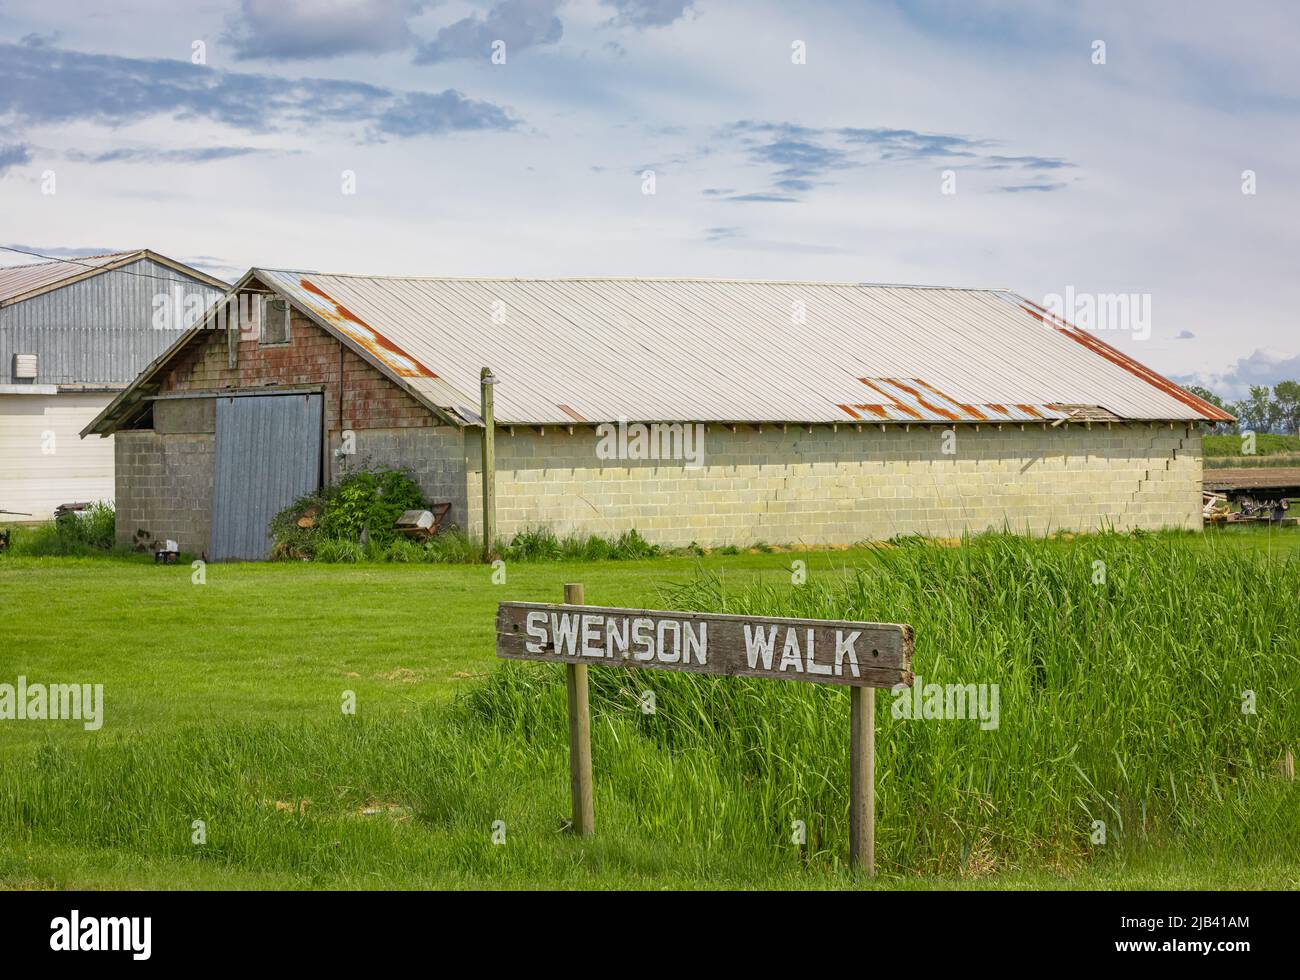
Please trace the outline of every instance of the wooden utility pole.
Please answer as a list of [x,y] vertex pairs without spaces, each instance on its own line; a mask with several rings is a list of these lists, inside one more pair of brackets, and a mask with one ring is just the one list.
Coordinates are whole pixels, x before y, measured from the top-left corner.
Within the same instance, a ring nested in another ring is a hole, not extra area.
[[851,687],[850,691],[851,705],[850,730],[850,846],[849,859],[851,868],[865,870],[868,875],[875,875],[874,788],[875,744],[875,687]]
[[[588,667],[584,664],[565,664],[568,710],[572,814],[572,831],[581,836],[594,834],[594,807],[590,734],[590,716],[588,682]],[[585,605],[584,585],[580,583],[565,584],[565,605],[580,606]]]
[[482,449],[483,493],[483,561],[488,564],[492,561],[496,530],[495,507],[495,472],[493,387],[497,381],[487,366],[481,369],[481,414],[483,422]]

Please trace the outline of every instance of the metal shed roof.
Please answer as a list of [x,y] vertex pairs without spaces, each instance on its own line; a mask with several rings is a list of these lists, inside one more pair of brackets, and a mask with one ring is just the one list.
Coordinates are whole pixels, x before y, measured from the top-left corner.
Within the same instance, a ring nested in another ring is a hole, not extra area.
[[967,422],[1051,419],[1226,420],[1232,417],[1185,391],[1093,335],[1058,320],[1026,299],[1004,290],[832,283],[678,279],[529,279],[393,278],[255,269],[250,273],[357,348],[424,401],[469,424],[477,424],[479,369],[490,366],[499,382],[494,394],[497,418],[503,424],[560,424],[615,421],[832,422]]
[[140,249],[92,256],[0,267],[0,307],[11,305],[92,276],[123,267],[144,259],[150,259],[193,278],[223,290],[229,287],[227,283],[146,249]]

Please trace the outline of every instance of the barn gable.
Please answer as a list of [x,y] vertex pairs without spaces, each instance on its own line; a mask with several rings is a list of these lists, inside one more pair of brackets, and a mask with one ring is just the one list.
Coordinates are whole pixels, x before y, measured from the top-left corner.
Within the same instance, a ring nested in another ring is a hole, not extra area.
[[110,442],[80,442],[76,435],[136,378],[141,368],[172,342],[187,316],[198,317],[228,285],[203,273],[145,249],[97,256],[0,267],[0,506],[36,520],[49,520],[59,505],[113,498],[113,450]]

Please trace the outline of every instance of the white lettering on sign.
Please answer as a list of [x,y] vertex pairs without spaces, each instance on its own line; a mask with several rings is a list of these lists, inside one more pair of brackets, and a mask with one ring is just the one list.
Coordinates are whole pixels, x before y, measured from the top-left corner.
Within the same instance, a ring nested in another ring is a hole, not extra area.
[[760,656],[762,660],[763,669],[771,669],[774,643],[777,627],[773,625],[765,635],[761,625],[755,633],[751,624],[745,624],[743,630],[745,639],[748,664],[751,669],[756,668]]
[[644,618],[631,619],[594,614],[547,613],[542,611],[529,611],[525,619],[525,630],[529,638],[525,645],[528,653],[542,655],[551,652],[560,656],[579,656],[598,659],[627,660],[630,656],[637,661],[671,664],[708,664],[708,623]]
[[836,630],[835,676],[843,676],[843,660],[848,659],[852,677],[860,676],[857,659],[854,647],[857,640],[861,635],[861,631],[853,631],[846,638],[841,630]]
[[739,676],[756,676],[859,686],[886,687],[911,684],[912,630],[905,625],[645,610],[592,606],[501,603],[497,623],[498,656],[517,659],[562,660],[571,664],[593,663],[613,666],[662,668]]
[[[586,658],[708,666],[708,623],[669,619],[628,618],[591,614],[550,613],[531,611],[526,614],[527,652],[538,655],[579,656]],[[835,677],[860,675],[855,645],[862,632],[836,630],[834,660],[818,660],[814,629],[787,627],[780,644],[780,657],[775,670]],[[748,667],[772,670],[779,627],[743,624]]]
[[[807,628],[805,646],[801,648],[797,629],[789,626],[781,648],[782,652],[776,669],[782,671],[806,672],[814,675],[843,677],[846,661],[850,677],[860,677],[855,645],[862,631],[852,631],[846,636],[843,630],[835,630],[835,656],[833,664],[818,662],[815,657],[815,631]],[[764,629],[762,625],[744,624],[743,629],[748,665],[752,670],[760,666],[766,670],[772,670],[778,627],[774,625]]]

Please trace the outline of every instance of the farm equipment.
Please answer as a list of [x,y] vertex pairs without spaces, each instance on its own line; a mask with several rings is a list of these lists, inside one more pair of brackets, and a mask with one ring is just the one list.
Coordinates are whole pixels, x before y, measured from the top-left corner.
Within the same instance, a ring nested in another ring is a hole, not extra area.
[[55,508],[54,515],[56,522],[69,517],[87,509],[92,506],[90,502],[73,502],[59,505]]
[[1295,523],[1289,515],[1291,498],[1300,498],[1300,468],[1259,468],[1206,470],[1203,480],[1203,515],[1206,522],[1213,524],[1263,523]]

